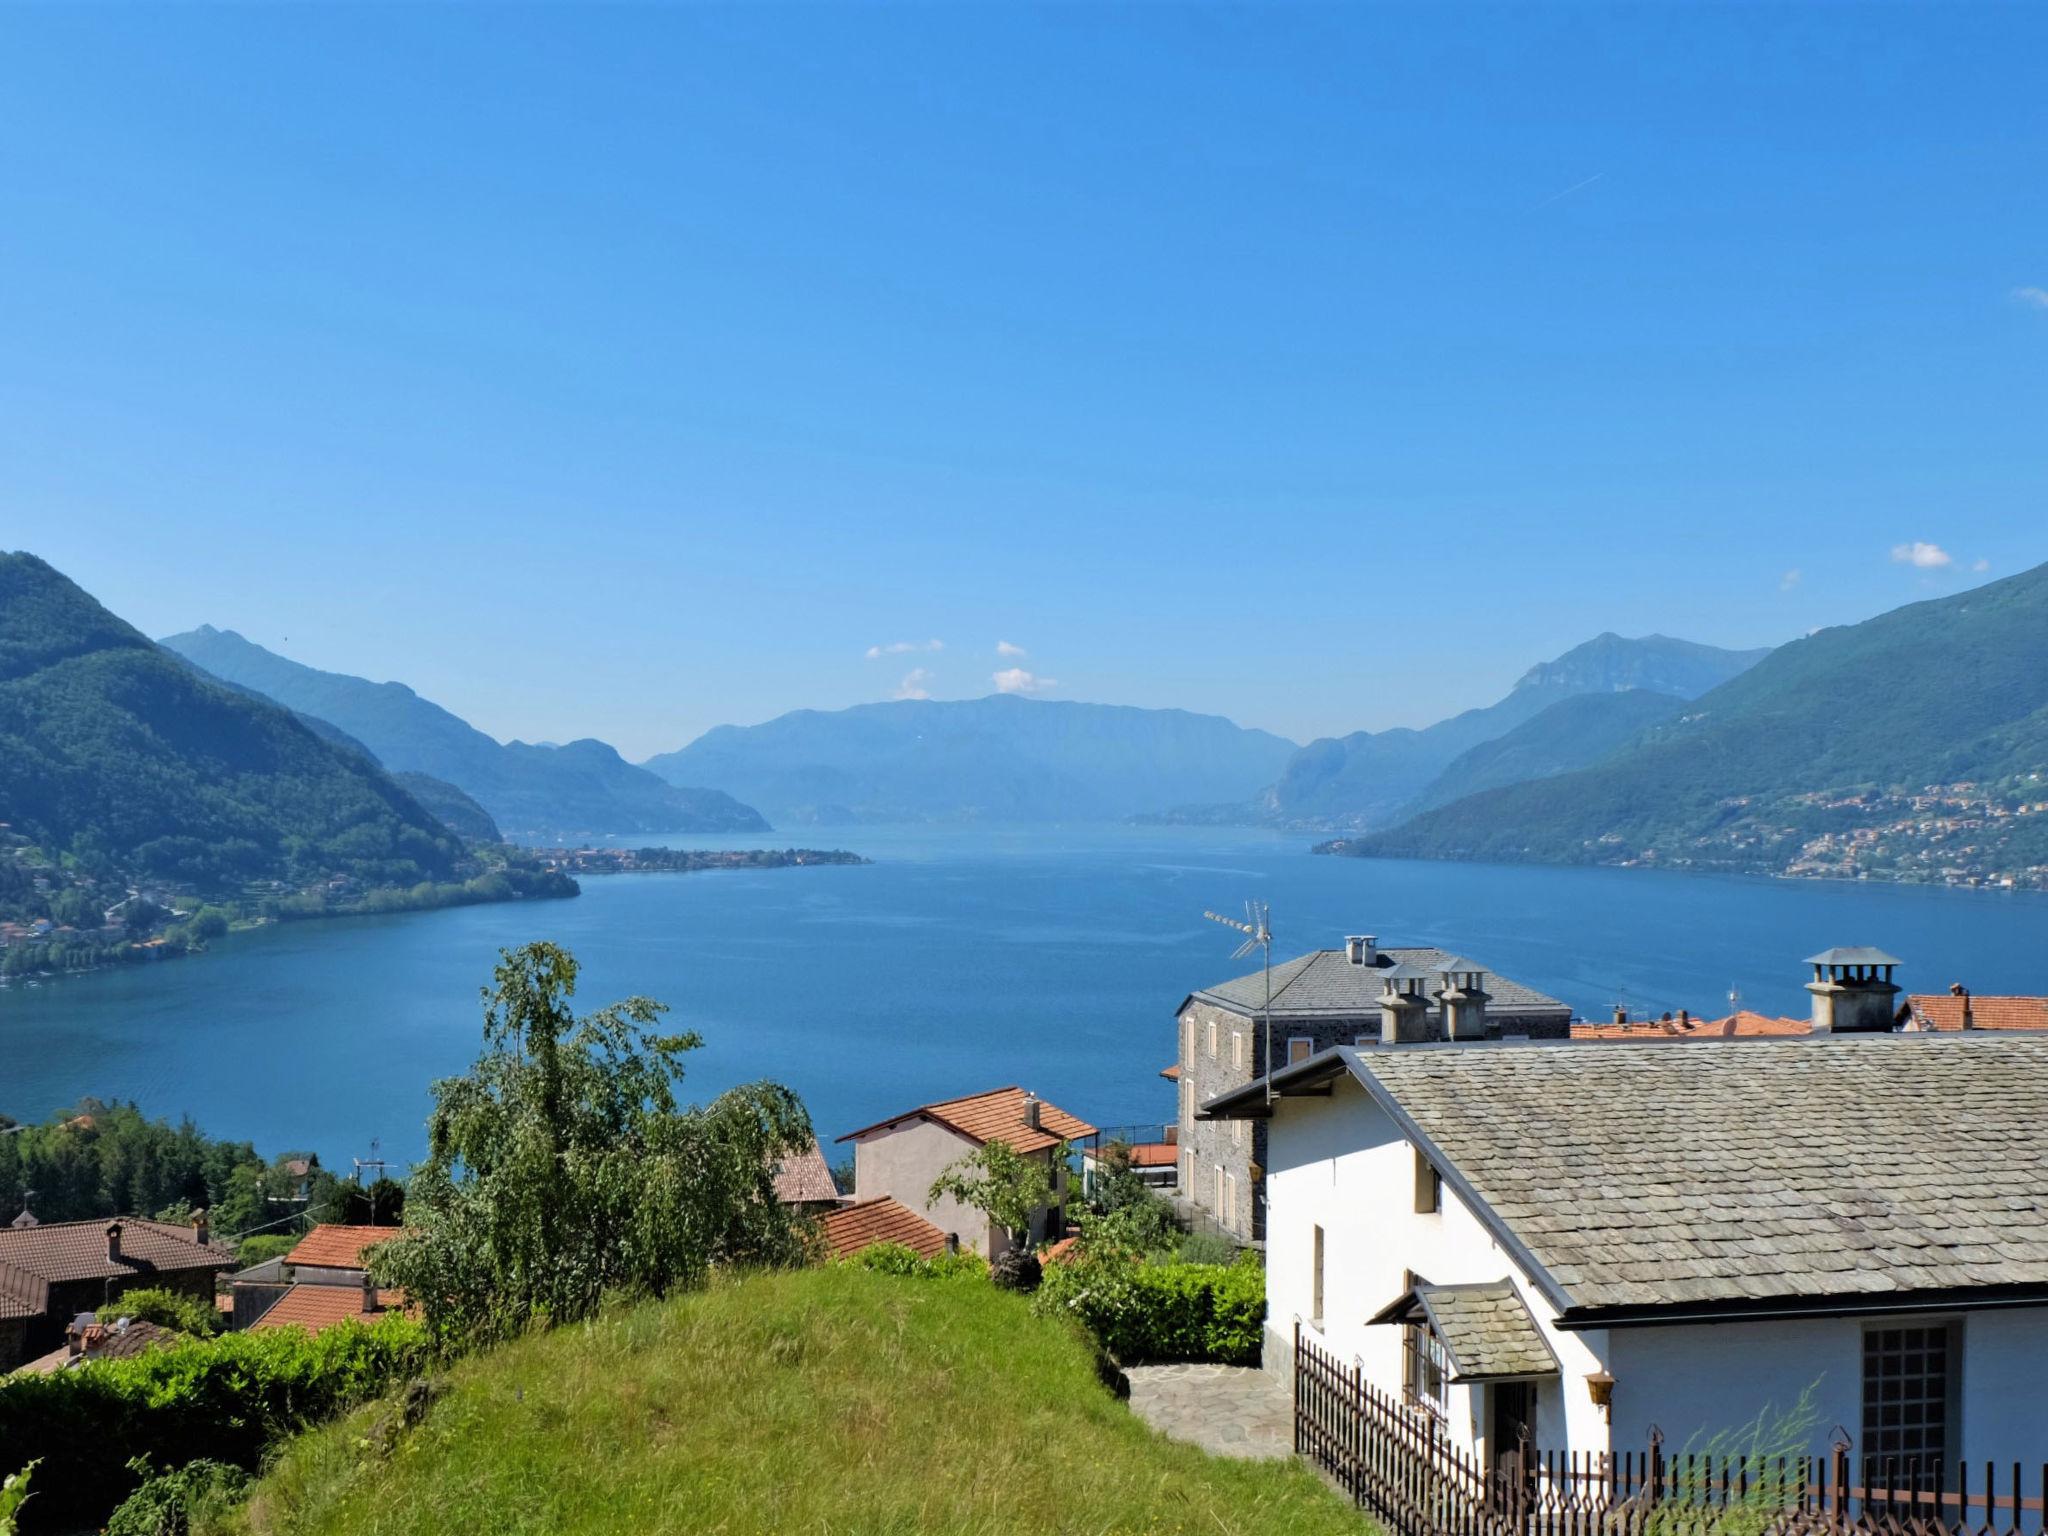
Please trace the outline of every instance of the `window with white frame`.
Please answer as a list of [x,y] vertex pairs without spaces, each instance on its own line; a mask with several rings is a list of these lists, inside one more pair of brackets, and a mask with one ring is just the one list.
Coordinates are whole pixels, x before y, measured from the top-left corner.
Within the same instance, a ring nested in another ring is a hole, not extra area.
[[1368,1035],[1362,1034],[1355,1037],[1353,1043],[1354,1047],[1361,1048],[1372,1046],[1379,1043],[1377,1035]]
[[[1448,1357],[1440,1339],[1424,1317],[1404,1324],[1404,1395],[1408,1402],[1442,1416],[1447,1408]],[[1424,1283],[1417,1279],[1410,1284],[1417,1285]]]
[[1234,1229],[1237,1224],[1237,1182],[1234,1175],[1225,1174],[1223,1184],[1223,1221],[1225,1225]]
[[1196,1027],[1194,1017],[1190,1014],[1182,1020],[1182,1050],[1181,1055],[1183,1064],[1192,1063],[1195,1053]]
[[1235,1070],[1242,1071],[1244,1067],[1244,1038],[1242,1030],[1233,1030],[1232,1035],[1232,1065]]
[[1324,1229],[1318,1224],[1312,1228],[1312,1290],[1311,1323],[1318,1329],[1322,1328],[1324,1315],[1325,1237]]
[[1413,1208],[1415,1212],[1425,1214],[1440,1213],[1442,1209],[1442,1174],[1420,1148],[1413,1148],[1414,1177]]
[[1207,1022],[1207,1047],[1208,1055],[1214,1060],[1218,1054],[1218,1024],[1216,1019],[1212,1017]]
[[1289,1038],[1287,1052],[1287,1062],[1291,1064],[1307,1059],[1314,1052],[1314,1043],[1311,1037],[1298,1037]]

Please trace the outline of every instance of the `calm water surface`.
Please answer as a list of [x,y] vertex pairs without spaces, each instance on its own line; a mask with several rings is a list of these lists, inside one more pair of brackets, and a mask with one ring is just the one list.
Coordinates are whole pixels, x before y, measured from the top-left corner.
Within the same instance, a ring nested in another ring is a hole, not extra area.
[[[307,1147],[344,1166],[376,1137],[394,1161],[421,1156],[429,1079],[463,1069],[479,1045],[479,992],[500,947],[545,937],[568,945],[585,965],[579,1002],[588,1008],[634,992],[661,1000],[708,1042],[689,1061],[695,1095],[765,1076],[797,1088],[828,1138],[923,1101],[1016,1082],[1102,1124],[1168,1117],[1173,1094],[1156,1072],[1174,1056],[1173,1010],[1190,989],[1238,974],[1231,934],[1200,920],[1204,907],[1236,912],[1248,895],[1270,899],[1282,956],[1369,931],[1388,943],[1438,943],[1600,1015],[1620,996],[1639,1008],[1722,1012],[1732,984],[1751,1008],[1805,1014],[1800,957],[1833,944],[1877,943],[1904,957],[1908,988],[1933,992],[1960,978],[1980,992],[2048,991],[2048,896],[1681,876],[1645,872],[1340,860],[1308,855],[1304,838],[1235,830],[1085,827],[1057,829],[870,829],[845,833],[843,843],[877,860],[871,867],[585,878],[578,900],[279,926],[227,939],[208,956],[0,991],[0,1111],[36,1119],[87,1094],[138,1101],[150,1114],[191,1115],[212,1134],[251,1139],[265,1152]],[[679,846],[749,846],[760,839],[684,836]]]

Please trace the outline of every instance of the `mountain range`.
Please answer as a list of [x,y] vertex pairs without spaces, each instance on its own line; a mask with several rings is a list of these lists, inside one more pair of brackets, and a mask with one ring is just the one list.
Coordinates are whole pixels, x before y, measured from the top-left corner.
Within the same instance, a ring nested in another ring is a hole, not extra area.
[[1239,727],[1223,717],[1187,712],[994,695],[970,701],[909,700],[856,706],[836,711],[797,710],[755,726],[714,728],[679,751],[650,758],[645,766],[669,781],[718,784],[786,824],[977,820],[1036,821],[1116,819],[1186,800],[1244,799],[1270,781],[1296,748],[1283,737]]
[[387,770],[427,775],[471,800],[487,820],[518,836],[551,840],[593,833],[769,830],[761,814],[722,791],[667,780],[627,763],[608,744],[587,738],[559,746],[497,741],[405,685],[316,670],[278,655],[234,632],[207,626],[166,638],[160,643],[208,673],[338,729],[362,744]]
[[1912,879],[2048,882],[2048,565],[1968,591],[1903,607],[1858,624],[1826,629],[1781,647],[1755,665],[1567,773],[1482,790],[1430,808],[1397,826],[1331,845],[1331,851],[1367,855],[1607,863]]

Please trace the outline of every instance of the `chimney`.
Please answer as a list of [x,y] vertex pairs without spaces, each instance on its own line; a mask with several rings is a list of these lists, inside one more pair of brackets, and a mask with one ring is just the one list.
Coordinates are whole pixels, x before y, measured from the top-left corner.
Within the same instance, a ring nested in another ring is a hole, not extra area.
[[117,1220],[108,1225],[105,1230],[107,1260],[111,1263],[122,1263],[122,1224]]
[[1381,1017],[1381,1044],[1417,1043],[1428,1039],[1427,1019],[1429,1004],[1421,989],[1430,974],[1408,965],[1395,965],[1382,973],[1383,989],[1378,1000]]
[[202,1247],[208,1245],[210,1236],[209,1217],[207,1210],[201,1209],[194,1212],[193,1222],[194,1230],[194,1241]]
[[1970,1030],[1975,1028],[1970,992],[1961,982],[1951,983],[1950,991],[1951,995],[1960,998],[1962,1002],[1961,1029]]
[[1454,959],[1443,968],[1445,985],[1437,996],[1442,1010],[1442,1037],[1454,1041],[1483,1040],[1486,1036],[1486,1011],[1489,995],[1484,989],[1485,972],[1468,962]]
[[1026,1092],[1023,1103],[1023,1115],[1024,1123],[1027,1127],[1035,1130],[1041,1128],[1041,1102],[1035,1094]]
[[960,1240],[957,1233],[950,1232],[945,1235],[945,1253],[950,1256],[957,1256],[960,1250]]
[[97,1325],[97,1317],[95,1313],[88,1312],[78,1314],[67,1327],[66,1334],[67,1355],[74,1358],[84,1351],[87,1331]]
[[1688,1009],[1682,1008],[1678,1010],[1677,1021],[1681,1029],[1690,1029],[1692,1019]]
[[1345,943],[1347,960],[1350,964],[1362,966],[1377,966],[1378,958],[1375,935],[1354,935],[1347,937]]
[[1892,1032],[1895,1023],[1894,1000],[1901,989],[1892,981],[1895,968],[1903,962],[1881,950],[1868,947],[1838,947],[1808,958],[1815,976],[1805,987],[1813,997],[1812,1034]]
[[377,1290],[373,1277],[365,1271],[362,1283],[362,1312],[366,1315],[377,1314],[381,1309]]
[[1625,1026],[1629,1022],[1627,1009],[1624,1005],[1616,1004],[1613,1010],[1613,1024]]

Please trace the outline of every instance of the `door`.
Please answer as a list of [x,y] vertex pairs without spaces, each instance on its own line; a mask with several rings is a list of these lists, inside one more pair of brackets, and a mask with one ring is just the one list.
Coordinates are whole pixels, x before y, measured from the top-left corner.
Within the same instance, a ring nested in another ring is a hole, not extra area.
[[1535,1385],[1529,1382],[1498,1382],[1490,1385],[1486,1449],[1499,1499],[1505,1505],[1519,1507],[1527,1494],[1534,1453]]

